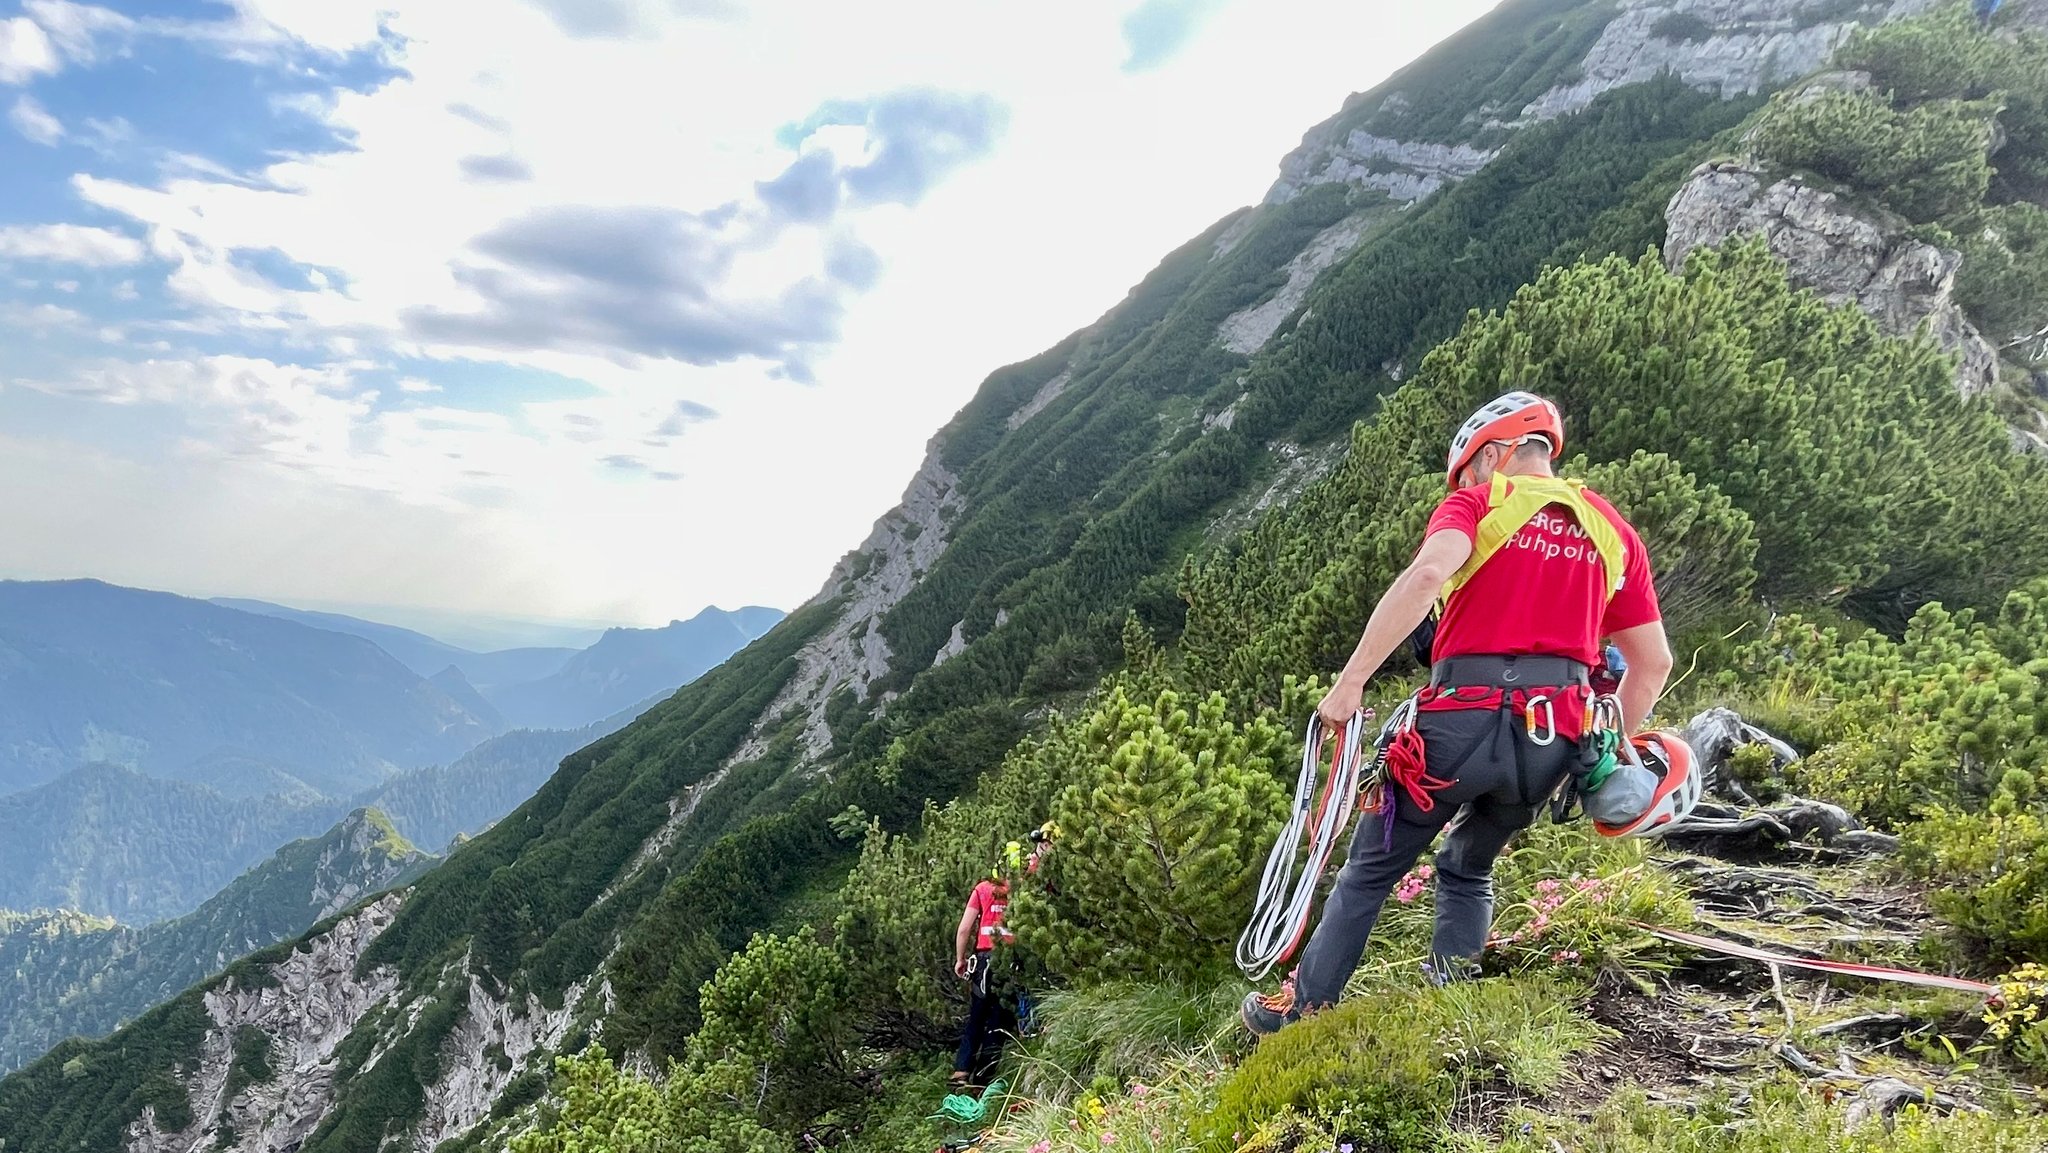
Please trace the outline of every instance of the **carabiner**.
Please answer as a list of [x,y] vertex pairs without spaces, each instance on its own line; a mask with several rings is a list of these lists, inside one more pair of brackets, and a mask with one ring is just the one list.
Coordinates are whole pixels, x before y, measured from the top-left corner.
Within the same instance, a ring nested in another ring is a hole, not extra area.
[[[1524,707],[1524,712],[1526,731],[1532,743],[1540,747],[1554,743],[1557,733],[1555,721],[1553,698],[1547,694],[1539,694],[1529,698]],[[1540,706],[1544,715],[1542,735],[1538,735],[1539,729],[1537,712]]]

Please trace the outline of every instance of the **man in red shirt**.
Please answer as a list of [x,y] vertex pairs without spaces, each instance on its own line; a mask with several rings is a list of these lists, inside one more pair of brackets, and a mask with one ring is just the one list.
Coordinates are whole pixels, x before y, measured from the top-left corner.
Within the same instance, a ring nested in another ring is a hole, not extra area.
[[978,1053],[994,1023],[998,1008],[992,986],[993,954],[997,946],[1014,943],[1014,934],[1003,925],[1018,848],[1013,841],[1005,861],[991,878],[980,881],[973,889],[956,930],[955,974],[969,984],[969,1009],[950,1082],[963,1085],[971,1079]]
[[1431,967],[1442,979],[1468,974],[1485,945],[1492,923],[1492,867],[1500,852],[1562,781],[1576,756],[1592,665],[1602,658],[1598,640],[1606,635],[1626,662],[1618,693],[1626,733],[1642,723],[1664,688],[1672,663],[1643,542],[1611,504],[1580,485],[1554,478],[1553,467],[1564,446],[1563,420],[1551,401],[1514,391],[1480,408],[1453,439],[1446,472],[1452,492],[1433,513],[1420,551],[1379,601],[1352,656],[1317,710],[1325,724],[1341,728],[1360,707],[1365,683],[1444,595],[1429,686],[1417,694],[1416,732],[1423,738],[1420,762],[1394,771],[1393,814],[1383,837],[1376,821],[1363,821],[1294,977],[1275,995],[1250,995],[1240,1015],[1261,1036],[1337,1000],[1356,967],[1386,896],[1448,823],[1450,830],[1434,860],[1438,887]]

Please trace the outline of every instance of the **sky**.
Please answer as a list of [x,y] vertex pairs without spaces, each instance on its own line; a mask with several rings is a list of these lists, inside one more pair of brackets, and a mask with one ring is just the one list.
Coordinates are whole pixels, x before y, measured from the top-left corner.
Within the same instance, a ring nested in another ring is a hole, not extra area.
[[929,439],[993,369],[1035,354],[1109,309],[1166,253],[1232,209],[1258,201],[1305,130],[1492,5],[1490,0],[1409,5],[1359,0],[475,0],[135,0],[98,6],[61,0],[0,0],[0,578],[96,578],[183,593],[558,620],[658,625],[709,604],[797,606],[899,498]]

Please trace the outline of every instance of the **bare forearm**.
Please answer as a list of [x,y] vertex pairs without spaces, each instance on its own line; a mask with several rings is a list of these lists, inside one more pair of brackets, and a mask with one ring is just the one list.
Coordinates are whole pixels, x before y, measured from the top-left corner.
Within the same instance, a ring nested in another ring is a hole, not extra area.
[[1362,692],[1365,683],[1387,658],[1425,619],[1443,583],[1441,574],[1412,568],[1403,572],[1375,607],[1358,643],[1339,676],[1339,682]]
[[1627,667],[1617,692],[1621,706],[1625,731],[1634,732],[1646,721],[1666,687],[1673,664],[1673,659],[1661,621],[1616,633],[1612,639],[1621,651]]
[[968,954],[969,945],[973,935],[974,929],[970,924],[962,923],[956,933],[956,966],[964,962]]

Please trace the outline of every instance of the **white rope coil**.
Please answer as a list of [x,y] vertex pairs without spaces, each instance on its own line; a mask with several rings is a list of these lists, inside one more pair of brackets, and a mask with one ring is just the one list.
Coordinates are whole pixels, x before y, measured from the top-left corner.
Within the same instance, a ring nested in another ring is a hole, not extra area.
[[[1312,714],[1305,733],[1303,755],[1291,812],[1270,853],[1260,880],[1253,915],[1237,943],[1235,963],[1251,980],[1259,980],[1291,955],[1302,939],[1320,880],[1335,846],[1355,812],[1362,782],[1364,714],[1356,711],[1344,727],[1324,791],[1321,762],[1326,733],[1320,717]],[[1305,834],[1308,848],[1297,874],[1297,863]],[[1388,721],[1388,730],[1403,719],[1405,708]]]

